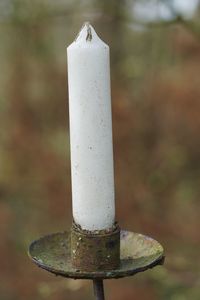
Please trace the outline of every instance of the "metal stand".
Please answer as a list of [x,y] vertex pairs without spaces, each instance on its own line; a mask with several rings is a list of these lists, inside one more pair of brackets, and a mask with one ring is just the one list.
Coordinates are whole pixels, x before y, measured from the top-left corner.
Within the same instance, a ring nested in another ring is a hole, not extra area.
[[95,298],[97,300],[105,300],[104,293],[104,291],[103,280],[94,279],[93,281],[93,285]]
[[140,234],[121,230],[120,235],[120,264],[118,268],[111,270],[104,270],[88,271],[76,269],[74,267],[71,260],[71,237],[70,232],[56,233],[45,236],[31,243],[29,250],[29,255],[33,262],[37,264],[40,267],[54,274],[69,278],[80,279],[89,279],[93,280],[94,292],[96,300],[104,300],[103,279],[120,278],[134,275],[138,273],[162,264],[164,263],[164,251],[162,246],[155,240],[147,236]]

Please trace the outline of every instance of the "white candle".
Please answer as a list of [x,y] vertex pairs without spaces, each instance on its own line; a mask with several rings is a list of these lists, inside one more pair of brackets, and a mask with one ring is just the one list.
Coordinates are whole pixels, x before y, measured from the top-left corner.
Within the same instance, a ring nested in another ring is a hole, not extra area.
[[93,28],[89,23],[85,23],[75,41],[67,48],[68,64],[69,111],[70,117],[70,135],[71,157],[72,183],[72,195],[73,217],[76,223],[80,225],[82,229],[86,229],[91,231],[111,228],[114,224],[115,218],[114,186],[113,163],[112,129],[111,108],[110,75],[109,48],[97,35]]

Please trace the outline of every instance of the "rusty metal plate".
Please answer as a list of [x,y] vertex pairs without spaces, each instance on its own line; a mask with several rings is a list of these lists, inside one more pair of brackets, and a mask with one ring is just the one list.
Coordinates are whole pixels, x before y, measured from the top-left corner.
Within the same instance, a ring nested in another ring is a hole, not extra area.
[[66,232],[51,234],[43,237],[33,242],[29,248],[29,256],[38,266],[52,273],[65,277],[77,279],[92,279],[96,278],[103,279],[119,278],[134,275],[139,272],[144,271],[157,265],[163,264],[164,260],[164,251],[162,246],[155,240],[147,236],[140,234],[122,230],[120,237],[120,267],[116,269],[107,271],[102,271],[88,272],[76,270],[71,264],[70,249],[70,233]]

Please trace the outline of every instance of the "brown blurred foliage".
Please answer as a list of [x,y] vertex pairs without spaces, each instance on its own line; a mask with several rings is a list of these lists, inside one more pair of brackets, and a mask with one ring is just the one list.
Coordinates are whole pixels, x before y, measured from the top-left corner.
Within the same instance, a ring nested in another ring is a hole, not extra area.
[[200,298],[199,280],[200,220],[199,216],[200,176],[200,75],[200,46],[199,11],[190,21],[176,16],[173,21],[137,24],[132,15],[132,2],[123,0],[117,1],[54,1],[2,0],[0,16],[0,34],[1,38],[0,59],[1,66],[0,83],[0,252],[1,259],[0,282],[0,300],[92,299],[91,287],[87,281],[64,280],[50,275],[34,266],[27,257],[27,247],[31,241],[45,234],[69,228],[71,223],[71,193],[66,61],[66,46],[70,44],[84,21],[90,20],[101,37],[110,45],[111,55],[112,94],[117,217],[121,227],[151,235],[162,243],[166,251],[166,263],[164,268],[160,267],[132,278],[106,282],[106,294],[109,300],[131,299],[196,300]]

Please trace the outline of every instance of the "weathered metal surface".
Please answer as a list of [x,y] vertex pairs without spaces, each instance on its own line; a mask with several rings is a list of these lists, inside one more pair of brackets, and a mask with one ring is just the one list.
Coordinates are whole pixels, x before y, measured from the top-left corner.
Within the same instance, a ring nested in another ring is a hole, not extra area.
[[101,270],[106,271],[115,269],[119,267],[120,263],[120,229],[117,224],[109,231],[105,230],[96,232],[87,231],[83,230],[73,223],[71,231],[71,262],[73,267],[79,270],[86,271],[99,271]]
[[76,279],[102,279],[119,278],[133,275],[146,270],[160,264],[163,264],[164,260],[164,251],[162,246],[155,240],[147,236],[140,234],[127,231],[121,231],[120,240],[120,265],[117,269],[106,271],[93,271],[95,272],[75,270],[71,263],[71,256],[70,232],[56,233],[43,237],[31,244],[29,250],[29,256],[38,266],[46,270],[55,274]]

